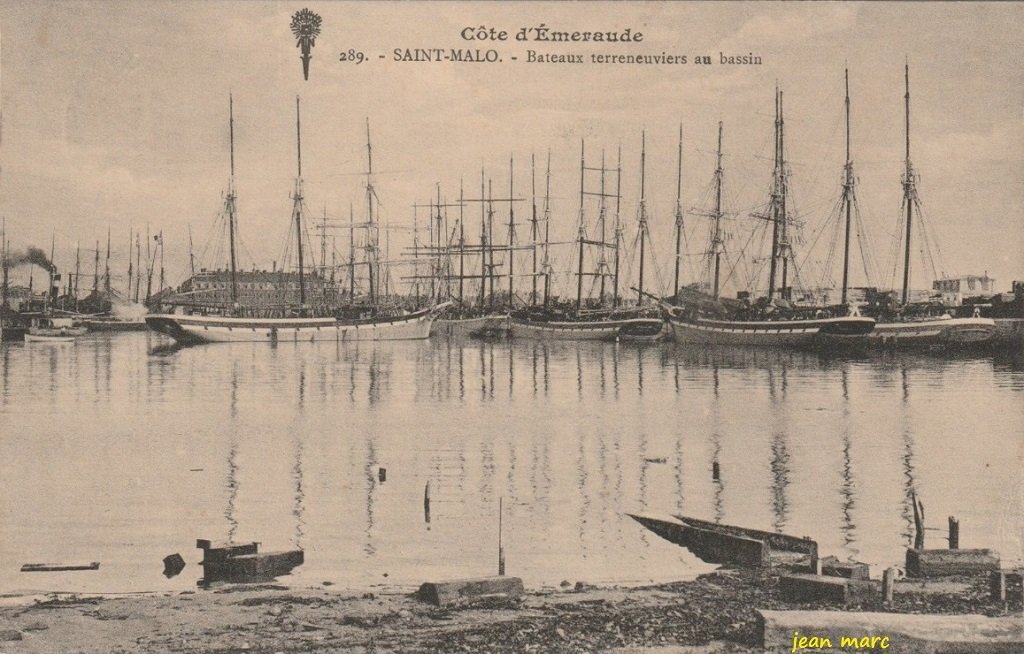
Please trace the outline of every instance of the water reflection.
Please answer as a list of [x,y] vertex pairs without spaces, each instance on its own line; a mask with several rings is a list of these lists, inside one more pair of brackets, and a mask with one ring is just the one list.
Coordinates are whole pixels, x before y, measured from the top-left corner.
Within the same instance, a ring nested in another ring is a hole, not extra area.
[[855,506],[855,499],[856,489],[853,478],[850,399],[849,390],[849,370],[844,367],[841,371],[842,409],[842,419],[839,423],[842,451],[842,467],[841,472],[842,482],[840,488],[842,518],[840,527],[843,537],[844,550],[848,561],[855,561],[859,551],[854,545],[856,541],[855,525],[853,521],[853,510]]
[[777,380],[775,371],[768,369],[768,387],[773,413],[777,418],[772,428],[771,443],[771,460],[770,464],[772,480],[771,493],[771,505],[774,518],[772,524],[776,532],[783,532],[787,523],[787,498],[786,491],[789,484],[790,470],[790,456],[786,445],[788,430],[786,419],[786,411],[783,405],[786,399],[787,383],[787,368],[783,363]]
[[[384,570],[398,583],[417,583],[433,571],[447,576],[493,574],[498,501],[504,497],[506,551],[511,570],[535,583],[556,583],[564,578],[623,580],[685,575],[688,558],[666,562],[664,545],[624,519],[626,511],[672,512],[816,537],[825,552],[890,566],[914,535],[909,496],[914,491],[936,497],[935,479],[964,506],[981,507],[969,517],[978,534],[1006,534],[990,544],[1010,559],[1020,555],[1019,529],[1000,530],[1004,501],[1022,481],[1013,457],[995,457],[951,477],[940,472],[961,454],[949,450],[955,434],[971,432],[973,449],[1000,453],[1018,446],[1024,371],[1012,361],[946,361],[925,357],[837,359],[803,353],[741,350],[706,352],[675,346],[457,341],[381,344],[226,345],[161,351],[149,337],[86,338],[71,351],[0,347],[0,417],[30,437],[0,440],[5,484],[26,489],[27,501],[1,505],[12,535],[0,540],[0,558],[18,559],[47,541],[38,514],[70,541],[108,538],[96,556],[115,561],[124,556],[118,543],[166,541],[148,517],[160,511],[187,525],[212,519],[211,531],[306,549],[308,578],[375,584]],[[183,456],[209,457],[211,471],[186,508],[175,507]],[[118,466],[76,465],[81,449],[116,453]],[[123,470],[150,468],[152,488],[134,488]],[[104,505],[85,529],[76,497]],[[432,521],[427,532],[420,503],[428,481],[432,490]],[[959,410],[936,417],[934,406],[956,406]],[[189,416],[189,429],[171,427],[180,416]],[[0,570],[0,587],[17,583]],[[386,484],[378,480],[379,467],[389,468]],[[49,389],[40,394],[26,379]],[[54,429],[75,439],[53,438]]]

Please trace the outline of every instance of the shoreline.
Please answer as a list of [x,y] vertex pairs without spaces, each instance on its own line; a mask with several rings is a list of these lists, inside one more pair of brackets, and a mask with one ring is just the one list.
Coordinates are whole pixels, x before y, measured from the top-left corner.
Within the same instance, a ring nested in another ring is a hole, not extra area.
[[778,574],[762,575],[747,569],[723,568],[691,580],[641,586],[593,586],[582,582],[559,589],[529,590],[518,599],[492,598],[470,606],[451,608],[434,606],[392,586],[379,592],[363,592],[329,586],[294,588],[276,584],[227,584],[207,590],[135,594],[22,596],[20,605],[0,604],[0,631],[21,636],[0,646],[4,652],[360,652],[599,652],[670,646],[695,648],[695,652],[761,652],[757,609],[799,609],[1000,616],[1020,616],[1020,596],[1006,603],[989,600],[986,576],[934,580],[901,580],[892,607],[882,607],[881,597],[848,606],[829,602],[795,603],[781,599]]

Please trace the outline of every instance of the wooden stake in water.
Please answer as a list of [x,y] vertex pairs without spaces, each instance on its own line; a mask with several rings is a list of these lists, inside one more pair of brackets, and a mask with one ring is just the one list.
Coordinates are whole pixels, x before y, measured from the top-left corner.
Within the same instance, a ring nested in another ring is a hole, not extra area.
[[896,568],[888,568],[883,572],[882,587],[883,602],[887,605],[891,604],[893,600],[893,596],[896,573]]
[[953,516],[948,516],[949,536],[948,543],[951,550],[959,549],[959,521]]
[[431,521],[430,508],[430,482],[428,481],[425,486],[424,497],[424,509],[425,521],[428,525]]
[[912,490],[911,495],[911,499],[913,510],[915,526],[915,534],[914,549],[924,549],[924,511],[923,504],[916,498],[916,494]]
[[503,516],[503,497],[499,497],[499,516],[498,561],[498,576],[505,576],[505,558],[502,540]]

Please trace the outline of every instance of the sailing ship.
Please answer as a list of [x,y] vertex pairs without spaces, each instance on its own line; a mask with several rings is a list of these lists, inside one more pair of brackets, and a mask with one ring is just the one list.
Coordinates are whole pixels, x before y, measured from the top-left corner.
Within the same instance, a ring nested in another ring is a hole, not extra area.
[[994,339],[998,331],[994,320],[981,317],[977,311],[972,317],[953,317],[945,308],[939,308],[939,316],[929,315],[933,307],[914,307],[909,301],[909,288],[911,273],[911,246],[914,211],[916,206],[920,220],[921,209],[916,186],[917,176],[912,165],[910,155],[910,110],[909,65],[905,65],[905,131],[906,139],[905,168],[902,181],[904,193],[905,223],[903,280],[900,306],[895,310],[882,310],[879,320],[870,336],[870,342],[879,347],[903,349],[907,348],[944,349],[982,345]]
[[[481,197],[466,199],[461,188],[459,200],[458,243],[454,248],[438,245],[434,279],[443,283],[452,302],[448,309],[435,321],[432,334],[457,338],[472,337],[477,338],[506,337],[509,332],[509,314],[514,298],[513,262],[515,231],[514,196],[512,160],[510,158],[509,197],[509,243],[507,248],[496,246],[493,225],[495,200],[491,190],[485,191],[485,174],[481,169]],[[467,202],[479,202],[481,209],[479,245],[466,245],[464,209]],[[499,304],[495,289],[496,271],[502,265],[494,262],[494,254],[499,251],[508,252],[509,284],[507,305]],[[441,203],[439,198],[436,206],[437,238],[439,245],[442,237],[441,220]],[[466,293],[466,281],[479,280],[479,292],[472,296]],[[479,257],[478,272],[467,273],[467,259]],[[452,270],[452,249],[458,257],[458,272]],[[457,281],[457,290],[450,287],[453,279]],[[536,222],[536,209],[534,205],[534,222]],[[445,261],[441,265],[442,254]]]
[[428,337],[433,320],[446,304],[426,308],[411,312],[395,309],[386,309],[376,301],[380,267],[376,259],[376,235],[373,212],[375,196],[372,181],[372,152],[368,137],[367,148],[369,165],[367,190],[368,206],[367,230],[374,241],[367,244],[370,292],[370,303],[364,307],[331,307],[324,304],[312,309],[308,301],[302,237],[304,207],[301,159],[301,124],[298,96],[296,102],[297,174],[293,196],[292,220],[296,233],[298,274],[287,273],[288,278],[296,280],[298,303],[288,302],[276,307],[241,302],[246,298],[240,295],[236,251],[237,222],[234,185],[234,138],[233,101],[229,99],[229,116],[231,171],[224,209],[228,225],[230,258],[228,287],[230,291],[229,304],[195,301],[195,295],[188,295],[184,302],[174,297],[162,299],[162,304],[176,306],[174,313],[147,315],[146,322],[150,328],[183,344],[226,342],[267,342],[366,341],[424,339]]
[[679,289],[672,303],[663,303],[676,342],[697,345],[808,347],[834,349],[860,345],[875,326],[875,320],[843,307],[821,308],[806,307],[796,308],[790,303],[787,276],[792,253],[787,230],[787,178],[784,157],[782,94],[776,89],[775,150],[775,166],[770,205],[763,217],[772,224],[772,239],[767,297],[755,304],[721,297],[721,262],[725,249],[725,240],[721,225],[723,180],[722,155],[723,124],[719,121],[715,172],[714,176],[715,208],[707,215],[712,219],[711,240],[706,256],[713,278],[711,296],[692,289]]
[[[550,266],[545,241],[545,285],[543,306],[532,306],[523,311],[511,313],[510,330],[512,338],[579,341],[656,340],[663,336],[664,321],[650,310],[638,305],[634,307],[620,307],[619,289],[620,253],[622,238],[622,227],[619,217],[621,190],[621,148],[616,173],[616,191],[614,195],[606,193],[605,176],[608,171],[603,160],[600,169],[600,191],[596,193],[586,191],[586,173],[585,146],[581,141],[580,178],[580,206],[577,230],[577,290],[575,306],[558,309],[551,305],[549,295]],[[641,154],[641,193],[639,213],[640,281],[643,285],[645,241],[650,237],[647,232],[644,186],[645,144]],[[585,205],[586,195],[597,195],[599,199],[598,240],[588,238]],[[587,276],[597,278],[599,299],[596,307],[586,307],[583,296],[583,282]],[[584,253],[588,245],[598,249],[597,271],[584,272]],[[616,201],[612,242],[607,241],[607,200],[612,196]],[[607,294],[606,286],[609,276],[612,280],[612,302],[610,307],[602,306]],[[549,223],[550,217],[545,200],[545,221]],[[607,250],[613,253],[613,263],[608,261]],[[642,300],[644,295],[641,291],[638,297]]]

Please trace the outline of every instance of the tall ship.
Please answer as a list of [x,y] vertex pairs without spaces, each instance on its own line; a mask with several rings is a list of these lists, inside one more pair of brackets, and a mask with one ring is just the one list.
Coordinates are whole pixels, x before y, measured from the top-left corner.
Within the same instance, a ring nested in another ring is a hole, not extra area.
[[367,302],[357,303],[351,294],[343,304],[322,272],[308,273],[303,250],[303,216],[307,213],[303,195],[299,101],[296,97],[297,170],[291,220],[295,230],[297,253],[297,271],[263,273],[238,271],[236,250],[237,224],[235,189],[233,101],[229,100],[229,116],[231,172],[223,213],[227,223],[229,259],[227,270],[193,276],[178,292],[160,300],[161,306],[171,308],[170,312],[146,315],[146,322],[150,329],[166,335],[183,344],[227,342],[268,342],[365,341],[427,339],[432,322],[444,305],[410,310],[396,306],[385,306],[377,297],[380,275],[376,252],[372,152],[368,136],[367,209],[367,266],[370,292]]
[[[623,306],[619,295],[622,234],[623,230],[619,211],[621,195],[621,148],[616,172],[616,190],[614,194],[607,193],[605,176],[607,171],[602,155],[599,192],[586,191],[586,173],[587,169],[584,146],[581,142],[580,175],[580,207],[577,227],[576,250],[576,298],[574,304],[553,302],[549,292],[551,269],[548,253],[549,241],[545,233],[544,262],[544,300],[542,306],[534,303],[510,315],[510,329],[512,338],[543,340],[561,340],[638,341],[659,340],[664,334],[664,322],[657,308],[641,306],[645,293],[639,292],[636,306]],[[648,238],[644,185],[645,145],[641,147],[641,188],[638,214],[639,274],[639,285],[643,286],[645,249]],[[595,237],[588,235],[585,200],[589,194],[600,198]],[[584,280],[590,277],[599,295],[596,302],[585,302],[584,297]],[[595,270],[585,271],[585,253],[588,246],[597,251]],[[612,229],[612,242],[608,241],[608,198],[616,200]],[[545,199],[545,224],[550,225],[550,215],[548,203]],[[611,298],[610,305],[606,304],[609,281]]]
[[[451,299],[451,305],[435,322],[432,333],[441,336],[460,338],[465,337],[506,337],[509,331],[509,313],[515,303],[515,251],[532,248],[535,268],[537,258],[536,245],[523,247],[516,244],[516,227],[514,205],[513,161],[510,157],[509,188],[509,215],[507,245],[499,245],[494,227],[495,203],[503,200],[494,198],[492,185],[485,180],[485,172],[481,170],[479,198],[466,198],[461,187],[458,204],[459,212],[457,229],[452,231],[453,243],[442,243],[442,235],[449,232],[442,227],[441,198],[435,205],[437,230],[431,229],[432,239],[436,230],[438,246],[433,280],[437,282],[439,291]],[[481,209],[479,240],[477,244],[467,244],[464,206],[473,202],[479,203]],[[498,290],[498,268],[507,268],[508,293]],[[536,236],[537,230],[536,204],[534,203],[532,235]],[[495,261],[495,253],[501,253],[504,261]]]
[[787,201],[788,183],[784,155],[784,128],[781,91],[776,90],[775,107],[774,171],[771,198],[766,211],[758,217],[770,222],[772,235],[767,296],[756,301],[723,298],[721,294],[722,262],[725,252],[725,238],[721,224],[723,216],[722,195],[724,172],[722,166],[722,142],[723,124],[719,122],[714,183],[715,208],[705,215],[711,219],[710,244],[704,255],[712,279],[710,295],[694,288],[678,289],[671,305],[665,305],[674,339],[680,343],[707,346],[770,346],[833,349],[863,346],[876,321],[842,305],[833,307],[798,306],[792,303],[788,277],[790,264],[795,265],[788,232]]
[[869,337],[873,344],[880,347],[892,349],[921,348],[927,349],[948,350],[984,345],[996,337],[998,331],[994,320],[982,317],[977,312],[971,317],[955,317],[947,308],[926,303],[917,305],[910,302],[911,248],[915,210],[920,221],[922,214],[917,188],[917,175],[911,162],[910,151],[910,109],[909,64],[905,68],[905,133],[906,137],[905,168],[902,179],[905,232],[904,238],[902,291],[899,304],[880,308],[878,312],[878,323]]

